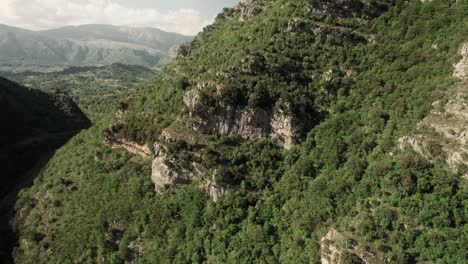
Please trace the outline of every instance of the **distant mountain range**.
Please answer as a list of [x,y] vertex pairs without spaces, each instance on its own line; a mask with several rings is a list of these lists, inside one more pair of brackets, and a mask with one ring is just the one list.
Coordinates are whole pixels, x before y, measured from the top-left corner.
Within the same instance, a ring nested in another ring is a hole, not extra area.
[[153,28],[137,28],[106,25],[95,25],[69,26],[52,30],[34,31],[2,25],[0,25],[0,67],[22,67],[43,66],[47,67],[64,66],[99,66],[119,63],[152,67],[162,65],[167,59],[171,50],[182,43],[190,41],[193,37],[167,32]]

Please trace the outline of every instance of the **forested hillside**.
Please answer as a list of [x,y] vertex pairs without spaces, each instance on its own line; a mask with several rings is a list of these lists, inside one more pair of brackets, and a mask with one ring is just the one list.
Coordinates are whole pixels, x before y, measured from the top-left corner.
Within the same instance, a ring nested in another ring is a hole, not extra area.
[[[468,192],[465,148],[467,86],[468,3],[464,1],[302,0],[252,0],[225,11],[189,44],[180,47],[176,58],[156,78],[122,101],[118,108],[87,131],[83,131],[58,151],[30,188],[21,191],[12,223],[18,235],[18,243],[11,255],[19,263],[465,263],[468,258],[467,240]],[[449,125],[455,131],[443,137],[437,127],[426,124],[427,117],[445,112],[462,120]],[[443,156],[453,154],[455,149],[461,153],[455,164]],[[426,137],[424,152],[412,139]],[[459,142],[456,148],[447,147],[447,139]]]
[[24,187],[30,185],[34,176],[33,171],[40,169],[52,155],[53,151],[62,145],[70,138],[81,130],[90,126],[89,120],[66,94],[58,93],[46,93],[21,86],[11,81],[0,77],[0,122],[2,126],[0,133],[0,167],[2,183],[0,187],[0,232],[2,239],[0,246],[0,255],[3,260],[5,247],[13,247],[8,233],[8,217],[11,217],[12,209],[19,187]]

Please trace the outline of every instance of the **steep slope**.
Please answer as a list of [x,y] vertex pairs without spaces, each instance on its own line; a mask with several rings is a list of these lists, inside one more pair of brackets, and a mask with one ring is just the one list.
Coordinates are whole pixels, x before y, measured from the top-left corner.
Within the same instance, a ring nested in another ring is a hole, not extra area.
[[65,94],[48,94],[35,90],[26,88],[8,80],[0,77],[0,122],[2,126],[0,133],[0,159],[1,183],[0,192],[0,216],[2,242],[0,246],[0,252],[3,260],[5,247],[13,247],[13,245],[5,245],[10,237],[5,233],[8,226],[6,217],[11,216],[12,206],[19,186],[24,187],[32,183],[34,172],[42,167],[53,151],[62,145],[70,138],[81,130],[90,126],[90,122],[73,101]]
[[13,223],[19,235],[19,243],[14,252],[16,262],[64,263],[72,261],[83,263],[316,263],[463,263],[466,259],[466,205],[468,186],[461,171],[454,171],[444,162],[432,161],[408,148],[402,148],[399,139],[420,133],[416,124],[431,116],[432,102],[450,99],[450,91],[460,83],[453,75],[455,62],[460,61],[459,50],[467,42],[468,4],[461,1],[324,1],[251,0],[232,9],[227,9],[191,43],[180,47],[177,58],[156,79],[119,105],[116,113],[76,137],[59,150],[32,188],[23,191],[17,203],[17,213]]
[[461,81],[455,85],[450,89],[446,91],[442,99],[434,102],[432,112],[418,124],[420,132],[416,135],[403,137],[399,139],[401,148],[410,147],[429,160],[436,162],[444,161],[455,171],[462,173],[464,179],[468,180],[468,43],[465,43],[460,49],[459,54],[461,58],[454,66],[454,76]]
[[119,63],[152,67],[162,65],[168,58],[170,49],[192,39],[190,37],[148,28],[128,28],[100,25],[91,25],[76,27],[68,27],[45,31],[32,31],[11,27],[4,25],[0,25],[0,61],[2,66],[10,66],[13,70],[19,66],[28,68],[34,66],[86,66],[109,65],[113,63]]
[[89,125],[89,121],[86,117],[71,99],[65,94],[48,94],[29,88],[24,87],[6,79],[0,77],[0,83],[2,86],[0,92],[1,105],[0,112],[2,113],[0,121],[3,124],[8,124],[8,129],[2,129],[0,136],[0,148],[26,139],[40,136],[44,134],[60,133],[66,131],[74,131],[79,130]]

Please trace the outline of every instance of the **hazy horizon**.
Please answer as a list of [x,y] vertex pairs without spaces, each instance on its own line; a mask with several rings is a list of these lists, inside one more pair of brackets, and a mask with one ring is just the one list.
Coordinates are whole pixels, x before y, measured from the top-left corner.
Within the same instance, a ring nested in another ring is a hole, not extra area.
[[193,37],[196,35],[191,35],[179,33],[177,32],[164,30],[160,28],[156,27],[146,26],[130,26],[126,25],[110,24],[104,24],[94,23],[90,24],[70,25],[59,26],[55,27],[46,29],[30,29],[19,26],[16,26],[3,23],[0,23],[0,26],[5,26],[7,27],[20,29],[24,30],[28,30],[34,32],[42,32],[51,30],[55,30],[64,28],[73,27],[96,26],[110,26],[115,27],[130,28],[134,28],[139,29],[137,28],[146,29],[144,28],[159,30],[168,33],[172,33],[182,35],[189,37]]
[[241,1],[237,0],[174,0],[170,1],[152,0],[66,0],[6,0],[0,12],[0,24],[36,31],[52,29],[68,26],[95,25],[106,25],[156,28],[165,31],[188,35],[195,35],[203,29],[203,27],[213,22],[214,17],[225,7],[232,6]]

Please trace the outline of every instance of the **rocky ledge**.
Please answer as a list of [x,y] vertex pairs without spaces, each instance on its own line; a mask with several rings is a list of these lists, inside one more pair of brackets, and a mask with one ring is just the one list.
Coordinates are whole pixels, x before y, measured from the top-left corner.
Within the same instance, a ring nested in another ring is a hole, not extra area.
[[153,155],[151,151],[147,145],[143,145],[124,139],[120,139],[109,136],[104,137],[104,144],[112,148],[121,148],[135,155],[137,155],[143,158],[149,158]]
[[324,264],[349,263],[362,264],[383,263],[387,263],[385,259],[378,255],[373,253],[367,248],[361,245],[355,240],[351,238],[346,236],[334,229],[330,229],[320,240],[320,245],[321,263]]

